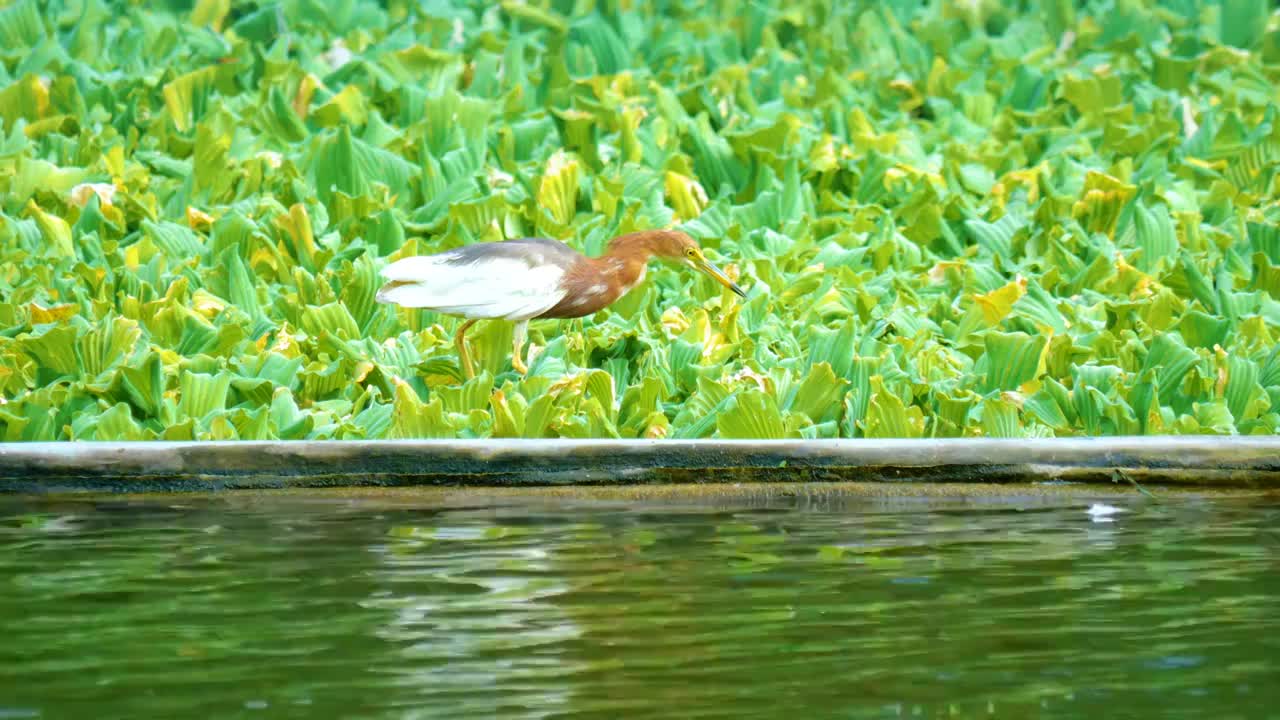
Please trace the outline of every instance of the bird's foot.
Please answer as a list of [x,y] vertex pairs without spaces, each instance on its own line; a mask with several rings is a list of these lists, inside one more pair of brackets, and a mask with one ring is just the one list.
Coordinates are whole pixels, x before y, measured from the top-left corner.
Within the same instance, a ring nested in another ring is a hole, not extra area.
[[528,375],[528,368],[519,356],[513,356],[512,361],[512,368],[519,374],[523,376]]
[[475,319],[469,319],[458,328],[454,339],[459,359],[459,363],[466,379],[470,380],[475,377],[475,373],[470,354],[467,349],[464,336],[468,328],[473,325],[476,321]]

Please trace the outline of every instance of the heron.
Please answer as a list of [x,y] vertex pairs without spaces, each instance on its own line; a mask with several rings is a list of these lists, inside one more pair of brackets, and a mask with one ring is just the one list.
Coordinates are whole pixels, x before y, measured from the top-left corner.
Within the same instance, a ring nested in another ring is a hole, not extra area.
[[454,340],[462,369],[468,380],[476,375],[463,336],[481,318],[513,322],[512,368],[522,375],[529,372],[521,356],[530,319],[569,319],[591,315],[613,303],[643,281],[651,258],[682,264],[703,273],[744,299],[747,293],[707,259],[700,245],[684,231],[650,230],[629,233],[613,238],[599,257],[589,257],[559,241],[546,238],[527,238],[472,244],[429,255],[407,257],[389,264],[380,272],[387,282],[376,294],[376,301],[408,308],[421,308],[466,319],[455,333]]

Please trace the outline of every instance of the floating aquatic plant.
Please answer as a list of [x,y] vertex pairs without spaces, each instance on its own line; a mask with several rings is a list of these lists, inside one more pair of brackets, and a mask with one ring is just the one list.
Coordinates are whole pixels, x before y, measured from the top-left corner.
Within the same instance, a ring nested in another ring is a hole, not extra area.
[[[1280,28],[1264,2],[880,2],[694,3],[534,0],[525,3],[207,0],[157,3],[16,0],[0,9],[0,440],[461,437],[759,438],[1044,436],[1158,433],[1274,434],[1280,426],[1280,131],[1274,87],[1280,78]],[[607,310],[579,322],[534,322],[529,376],[511,372],[509,328],[495,322],[472,333],[479,376],[463,383],[450,340],[456,319],[374,303],[379,268],[406,255],[530,235],[558,238],[595,255],[614,234],[680,226],[750,291],[742,302],[705,280],[655,268],[644,284]]]

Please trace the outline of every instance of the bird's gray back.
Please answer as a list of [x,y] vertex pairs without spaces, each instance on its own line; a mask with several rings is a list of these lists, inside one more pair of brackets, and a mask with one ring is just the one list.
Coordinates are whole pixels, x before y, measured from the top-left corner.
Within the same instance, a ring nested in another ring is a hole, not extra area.
[[545,238],[521,238],[497,242],[483,242],[464,246],[442,253],[446,263],[453,265],[464,265],[490,258],[509,258],[525,260],[530,266],[553,264],[567,269],[586,257],[562,242]]

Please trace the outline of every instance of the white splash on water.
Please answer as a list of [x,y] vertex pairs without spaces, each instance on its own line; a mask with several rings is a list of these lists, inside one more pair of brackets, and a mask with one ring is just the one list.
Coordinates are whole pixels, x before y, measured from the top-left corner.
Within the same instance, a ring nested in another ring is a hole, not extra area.
[[1124,509],[1103,503],[1094,503],[1085,511],[1094,522],[1112,522],[1115,520],[1111,516],[1128,511]]

